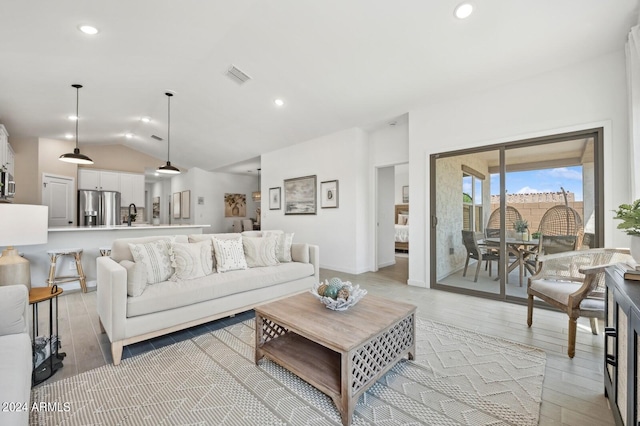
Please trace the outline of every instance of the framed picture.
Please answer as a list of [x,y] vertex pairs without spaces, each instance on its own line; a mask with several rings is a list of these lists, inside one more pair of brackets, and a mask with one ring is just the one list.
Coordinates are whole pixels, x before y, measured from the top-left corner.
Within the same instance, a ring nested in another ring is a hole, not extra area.
[[403,186],[402,189],[402,202],[405,203],[409,203],[409,186]]
[[160,217],[160,198],[158,195],[157,197],[153,197],[152,208],[152,218],[156,219]]
[[181,217],[187,219],[185,218],[190,218],[190,190],[186,190],[181,192]]
[[317,183],[316,175],[284,180],[284,195],[285,215],[316,214],[317,208]]
[[246,194],[238,194],[226,193],[224,196],[225,213],[225,217],[246,217]]
[[329,181],[321,182],[321,208],[338,208],[338,180]]
[[269,209],[272,210],[280,210],[281,208],[281,187],[275,187],[269,189]]
[[172,217],[178,220],[181,216],[181,193],[179,192],[175,192],[177,193],[173,193],[172,199],[173,205],[173,212]]

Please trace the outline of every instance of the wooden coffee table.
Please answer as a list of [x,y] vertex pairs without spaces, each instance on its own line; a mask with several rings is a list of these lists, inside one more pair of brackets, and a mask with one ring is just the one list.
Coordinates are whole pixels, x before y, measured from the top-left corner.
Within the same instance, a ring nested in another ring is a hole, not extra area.
[[265,357],[287,369],[332,398],[340,413],[343,425],[350,425],[354,409],[360,395],[364,392],[404,356],[414,360],[415,350],[415,306],[371,295],[367,295],[356,305],[345,311],[331,311],[309,293],[303,293],[256,307],[256,328],[255,363]]

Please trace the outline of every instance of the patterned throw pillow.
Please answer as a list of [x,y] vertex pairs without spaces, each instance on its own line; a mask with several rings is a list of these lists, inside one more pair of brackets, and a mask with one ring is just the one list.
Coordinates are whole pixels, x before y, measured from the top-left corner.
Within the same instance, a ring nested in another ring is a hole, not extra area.
[[216,269],[218,273],[236,270],[240,270],[248,268],[243,249],[242,237],[231,239],[221,239],[213,237],[212,238],[216,263]]
[[128,296],[135,297],[140,296],[145,290],[147,283],[147,276],[145,267],[143,263],[137,263],[127,260],[123,260],[119,262],[127,271],[127,292]]
[[190,279],[202,277],[211,274],[213,265],[212,258],[212,240],[208,240],[195,243],[172,243],[170,253],[172,264],[176,271],[170,279],[174,281],[180,279]]
[[261,237],[247,237],[243,236],[242,239],[245,256],[248,267],[273,266],[279,264],[276,253],[277,243],[277,239],[275,236],[259,238]]
[[279,262],[292,262],[291,253],[291,249],[294,233],[285,233],[273,231],[263,231],[263,237],[273,236],[277,238],[277,257]]
[[147,243],[139,244],[128,243],[135,263],[141,263],[145,266],[147,277],[147,283],[152,284],[168,280],[174,272],[171,262],[169,251],[171,243],[169,239],[161,239]]

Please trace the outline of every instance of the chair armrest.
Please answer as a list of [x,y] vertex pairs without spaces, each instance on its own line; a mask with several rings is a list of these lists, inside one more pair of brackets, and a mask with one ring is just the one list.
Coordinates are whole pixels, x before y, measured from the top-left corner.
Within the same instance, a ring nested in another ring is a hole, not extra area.
[[21,285],[0,286],[0,335],[28,333],[29,321],[28,311],[29,301],[28,290],[25,285]]

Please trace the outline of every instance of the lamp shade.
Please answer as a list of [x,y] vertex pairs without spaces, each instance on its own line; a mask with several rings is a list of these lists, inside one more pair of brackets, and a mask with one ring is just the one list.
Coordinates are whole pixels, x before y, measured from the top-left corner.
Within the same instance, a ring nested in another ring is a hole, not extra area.
[[0,247],[45,244],[48,240],[48,206],[22,204],[0,203]]

